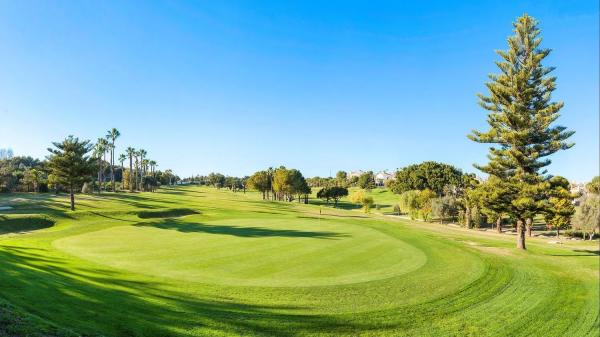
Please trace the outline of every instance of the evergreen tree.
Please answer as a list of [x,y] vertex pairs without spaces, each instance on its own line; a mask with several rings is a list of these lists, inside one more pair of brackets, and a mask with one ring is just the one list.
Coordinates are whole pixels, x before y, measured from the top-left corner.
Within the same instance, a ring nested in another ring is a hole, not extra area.
[[542,62],[551,50],[540,48],[541,41],[540,32],[535,19],[525,13],[514,24],[514,35],[508,38],[509,50],[497,52],[503,60],[496,63],[501,73],[489,75],[490,81],[486,85],[490,95],[479,95],[480,104],[488,113],[489,130],[484,132],[474,130],[469,138],[476,142],[495,144],[490,149],[488,164],[475,167],[516,187],[517,194],[512,203],[517,221],[517,248],[525,249],[524,223],[531,222],[531,217],[540,211],[540,202],[543,198],[544,168],[552,162],[547,157],[560,150],[568,149],[575,144],[565,142],[574,132],[554,124],[564,103],[551,101],[551,93],[555,90],[557,78],[549,75],[554,68],[542,66]]
[[487,181],[479,185],[469,193],[472,199],[475,200],[480,210],[487,218],[490,222],[494,220],[497,232],[502,234],[502,217],[514,213],[511,202],[515,197],[515,192],[514,187],[495,176],[490,176]]
[[47,148],[51,154],[48,158],[48,166],[51,170],[51,173],[56,183],[65,186],[69,189],[70,197],[71,210],[75,210],[75,202],[74,193],[75,189],[82,185],[82,184],[91,180],[91,176],[95,169],[94,160],[87,155],[91,151],[93,147],[88,140],[81,141],[71,135],[61,142],[53,142],[54,148]]
[[571,219],[575,212],[575,207],[573,204],[573,200],[577,197],[570,192],[570,183],[564,177],[556,176],[548,180],[549,185],[544,213],[546,224],[550,228],[555,228],[557,238],[559,237],[561,228],[565,228],[571,224]]

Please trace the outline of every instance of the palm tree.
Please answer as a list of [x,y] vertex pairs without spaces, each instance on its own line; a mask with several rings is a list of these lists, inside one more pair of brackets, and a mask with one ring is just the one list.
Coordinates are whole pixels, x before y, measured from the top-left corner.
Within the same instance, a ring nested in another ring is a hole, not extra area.
[[111,128],[113,129],[109,130],[106,136],[107,140],[111,141],[110,153],[111,177],[112,189],[114,193],[115,191],[115,185],[114,164],[114,159],[115,140],[120,136],[120,132],[115,128]]
[[119,160],[121,164],[121,171],[122,179],[121,184],[122,182],[122,189],[124,186],[124,162],[127,158],[127,155],[125,154],[120,154],[119,159]]
[[149,161],[148,159],[144,159],[142,162],[143,174],[143,176],[146,176],[147,174],[148,169]]
[[129,188],[130,192],[133,192],[133,157],[135,156],[136,152],[135,148],[129,147],[126,150],[127,155],[129,158],[129,168],[130,166],[129,175]]
[[[144,149],[140,149],[139,151],[140,161],[140,168],[143,168],[143,165],[144,159],[147,155],[147,153]],[[145,172],[144,170],[144,174],[145,176]]]
[[157,167],[157,162],[153,160],[149,160],[150,170],[151,170],[151,174],[154,178],[154,172],[156,165]]
[[172,170],[170,169],[168,169],[163,173],[168,177],[169,181],[169,186],[173,185],[172,184],[173,177]]
[[145,174],[144,167],[144,159],[147,155],[147,154],[146,150],[142,149],[141,148],[138,152],[139,158],[139,169],[138,173],[139,179],[138,190],[141,190],[142,188],[142,179]]
[[140,151],[136,151],[134,154],[135,160],[135,186],[136,190],[139,190],[139,185],[140,185],[138,180],[139,172],[139,165]]
[[98,167],[99,171],[98,172],[98,182],[99,184],[98,189],[98,193],[101,193],[102,185],[104,179],[103,174],[104,170],[103,163],[103,156],[105,160],[106,151],[108,150],[108,146],[109,144],[107,140],[103,138],[99,138],[96,144],[95,153],[97,157],[99,166]]

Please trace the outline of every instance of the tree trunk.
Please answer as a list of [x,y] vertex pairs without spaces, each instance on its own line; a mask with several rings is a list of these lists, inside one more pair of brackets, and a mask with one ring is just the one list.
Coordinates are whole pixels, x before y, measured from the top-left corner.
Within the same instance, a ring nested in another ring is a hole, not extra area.
[[129,188],[130,192],[133,192],[133,166],[132,157],[130,157],[130,163],[129,180]]
[[124,190],[124,163],[122,160],[121,165],[121,173],[122,177],[121,181],[122,187],[121,185],[121,190]]
[[[101,188],[101,159],[102,158],[98,157],[98,178],[97,176],[98,184],[98,194],[102,193],[101,192],[100,190]],[[93,192],[93,189],[92,190]]]
[[525,242],[525,228],[523,220],[519,219],[517,222],[517,248],[520,249],[524,250],[526,249]]
[[104,152],[104,156],[102,157],[104,157],[101,165],[101,175],[102,181],[103,183],[105,179],[104,178],[104,166],[103,166],[105,162],[106,156],[106,152]]
[[74,211],[75,209],[75,204],[74,191],[73,184],[71,184],[70,187],[70,207],[71,211]]
[[502,232],[502,218],[500,217],[498,217],[496,221],[496,227],[497,233],[501,234]]
[[556,229],[556,237],[557,239],[560,238],[560,229],[558,226]]
[[527,236],[530,237],[531,237],[532,233],[532,222],[533,222],[531,218],[527,218],[526,220],[526,224]]
[[111,177],[112,191],[115,192],[116,188],[115,189],[116,184],[115,186],[114,166],[114,140],[113,142],[111,152]]
[[470,229],[471,229],[471,211],[469,207],[467,207],[465,211],[465,223],[467,228]]

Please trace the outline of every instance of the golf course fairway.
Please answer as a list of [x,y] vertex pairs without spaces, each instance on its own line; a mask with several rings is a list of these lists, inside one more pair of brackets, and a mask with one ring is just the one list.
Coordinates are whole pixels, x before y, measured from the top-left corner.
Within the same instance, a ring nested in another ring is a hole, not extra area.
[[160,189],[153,193],[104,193],[100,195],[77,195],[77,211],[69,211],[67,196],[4,194],[0,202],[11,207],[0,214],[0,336],[454,336],[599,336],[599,259],[597,242],[565,240],[562,245],[550,244],[548,238],[529,238],[527,252],[514,249],[514,237],[438,224],[408,221],[400,218],[289,202],[262,201],[258,193],[245,193],[201,187],[184,186]]

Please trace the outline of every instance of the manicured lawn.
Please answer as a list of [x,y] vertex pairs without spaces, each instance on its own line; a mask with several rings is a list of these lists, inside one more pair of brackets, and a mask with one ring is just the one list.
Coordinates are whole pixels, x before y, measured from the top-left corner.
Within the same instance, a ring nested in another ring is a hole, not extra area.
[[[66,196],[1,195],[0,204],[14,207],[0,212],[0,336],[24,335],[39,336],[59,335],[154,336],[268,336],[448,336],[598,336],[599,320],[598,243],[569,241],[555,246],[540,238],[531,239],[528,252],[515,251],[513,237],[380,216],[303,204],[263,201],[257,195],[194,187],[179,187],[151,193],[121,194],[106,193],[101,196],[77,196],[78,210],[70,213]],[[375,201],[393,208],[391,192],[373,190]]]

